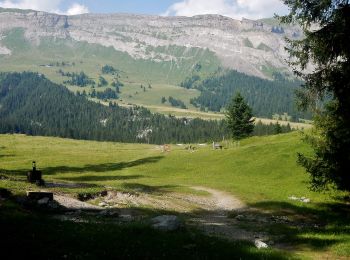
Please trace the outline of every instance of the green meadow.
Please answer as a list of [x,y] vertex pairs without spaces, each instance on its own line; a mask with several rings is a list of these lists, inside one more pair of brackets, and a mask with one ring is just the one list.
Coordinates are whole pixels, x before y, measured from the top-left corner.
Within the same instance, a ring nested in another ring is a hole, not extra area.
[[[285,258],[317,258],[340,259],[350,257],[350,243],[349,206],[344,199],[347,194],[339,192],[317,193],[308,190],[308,177],[303,169],[296,162],[297,152],[310,153],[310,149],[301,140],[301,133],[295,132],[288,134],[263,137],[254,137],[243,140],[239,145],[230,142],[224,143],[224,150],[212,150],[211,144],[201,145],[193,144],[197,149],[191,153],[183,146],[172,144],[170,152],[162,152],[159,146],[153,145],[84,141],[47,137],[35,137],[20,135],[0,135],[0,173],[3,177],[0,181],[0,187],[9,189],[17,196],[24,195],[26,190],[35,190],[40,188],[25,182],[25,173],[30,169],[32,160],[36,160],[38,167],[43,173],[46,182],[62,182],[90,184],[90,186],[75,188],[46,188],[55,192],[77,196],[81,193],[96,193],[108,187],[113,190],[130,192],[153,191],[159,194],[199,194],[190,187],[200,186],[227,192],[242,200],[254,214],[262,215],[286,216],[294,223],[306,223],[305,226],[271,223],[262,224],[242,222],[240,227],[250,230],[258,230],[278,237],[285,247],[259,250],[247,242],[231,242],[219,239],[210,238],[200,232],[188,230],[169,234],[160,233],[138,223],[118,226],[97,226],[93,224],[80,224],[76,226],[70,223],[60,224],[46,216],[40,216],[54,235],[56,231],[49,225],[57,225],[68,234],[59,239],[60,243],[73,240],[70,230],[75,230],[76,236],[83,240],[86,233],[93,234],[104,231],[108,240],[119,234],[128,237],[134,234],[141,241],[149,239],[155,243],[155,233],[163,241],[161,246],[165,257],[174,257],[180,252],[191,258],[202,258],[206,253],[209,258],[221,257],[228,258],[236,254],[244,259]],[[5,203],[2,207],[8,209],[7,213],[2,211],[1,222],[9,233],[15,222],[8,219],[15,215],[17,225],[24,227],[20,234],[27,237],[28,216],[12,203]],[[195,256],[193,251],[185,251],[187,244],[194,245],[203,252]],[[143,251],[133,250],[130,244],[126,248],[131,256],[137,257]],[[138,249],[157,254],[150,249],[151,245],[147,241]],[[291,200],[291,196],[310,198],[310,203]],[[156,208],[139,208],[153,215],[157,213]],[[44,239],[44,229],[36,226],[38,236]],[[118,242],[115,248],[125,247],[124,242]],[[168,247],[180,248],[176,254]],[[184,218],[188,217],[179,212],[172,212]],[[102,249],[103,245],[98,244],[95,248]],[[111,243],[103,240],[110,247]]]

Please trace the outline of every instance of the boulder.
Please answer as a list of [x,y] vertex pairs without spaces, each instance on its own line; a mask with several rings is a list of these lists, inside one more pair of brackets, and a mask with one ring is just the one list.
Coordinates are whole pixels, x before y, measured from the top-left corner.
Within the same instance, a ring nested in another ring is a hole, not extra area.
[[162,215],[156,217],[151,220],[152,222],[152,226],[153,228],[165,231],[171,231],[179,229],[181,225],[181,223],[178,217],[174,215]]
[[259,249],[264,248],[268,248],[268,245],[262,241],[258,239],[257,238],[254,242],[255,246]]

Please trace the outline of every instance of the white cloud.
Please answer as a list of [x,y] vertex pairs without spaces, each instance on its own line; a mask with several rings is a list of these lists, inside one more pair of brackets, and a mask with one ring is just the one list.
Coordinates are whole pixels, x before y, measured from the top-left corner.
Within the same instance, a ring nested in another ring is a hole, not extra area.
[[67,10],[66,14],[69,15],[76,15],[85,13],[89,13],[89,9],[86,6],[75,3]]
[[167,16],[171,15],[184,16],[190,16],[204,14],[218,14],[230,17],[237,19],[241,19],[243,17],[253,19],[257,19],[262,18],[271,17],[275,14],[273,13],[284,14],[287,12],[287,7],[283,4],[281,0],[212,0],[208,1],[198,0],[184,0],[171,5],[163,15]]
[[63,0],[6,0],[4,1],[0,1],[0,7],[7,8],[29,9],[54,13],[72,15],[80,14],[89,12],[88,8],[86,6],[75,3],[74,3],[69,7],[67,11],[62,11],[59,7],[62,1]]
[[50,1],[44,0],[24,0],[18,1],[10,0],[6,0],[4,1],[0,1],[0,7],[7,8],[29,9],[44,11],[52,12],[58,10],[57,6],[58,7],[61,1],[62,0],[48,0]]

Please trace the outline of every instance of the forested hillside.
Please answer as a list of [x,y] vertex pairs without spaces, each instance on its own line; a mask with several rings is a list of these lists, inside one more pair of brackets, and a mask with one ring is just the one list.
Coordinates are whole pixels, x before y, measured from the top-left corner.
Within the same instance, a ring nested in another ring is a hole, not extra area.
[[80,139],[105,140],[128,142],[145,142],[156,143],[179,142],[196,142],[221,139],[223,135],[228,135],[223,121],[208,121],[197,119],[192,120],[186,119],[179,119],[158,114],[153,114],[144,108],[136,107],[128,109],[119,107],[111,102],[109,107],[88,100],[82,96],[76,96],[63,86],[53,83],[40,74],[25,73],[0,74],[0,133],[24,133],[32,135],[39,135],[56,136]]
[[219,111],[225,108],[235,92],[240,92],[252,108],[255,116],[271,118],[273,114],[279,114],[288,113],[295,121],[299,118],[307,118],[310,116],[306,113],[302,113],[297,110],[294,100],[295,98],[295,92],[299,87],[301,82],[297,80],[291,80],[285,79],[281,74],[274,74],[274,80],[267,80],[247,75],[236,71],[231,70],[229,71],[220,71],[207,79],[201,80],[199,76],[195,75],[185,80],[180,86],[187,88],[194,88],[201,91],[200,96],[191,100],[192,104],[204,110]]

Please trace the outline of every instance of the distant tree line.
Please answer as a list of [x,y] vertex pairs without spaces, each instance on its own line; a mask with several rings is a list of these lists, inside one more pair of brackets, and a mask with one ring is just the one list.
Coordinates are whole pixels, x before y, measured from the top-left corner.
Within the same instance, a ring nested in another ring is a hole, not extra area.
[[[168,100],[171,106],[176,107],[182,108],[183,109],[187,109],[187,108],[183,101],[182,101],[178,99],[176,99],[171,96],[170,97],[169,95]],[[162,100],[163,102],[163,99]]]
[[112,102],[107,106],[87,100],[83,95],[75,95],[62,85],[58,85],[50,81],[42,75],[26,72],[20,73],[0,74],[0,133],[22,133],[30,135],[53,136],[81,139],[128,142],[148,142],[157,144],[182,142],[180,143],[207,142],[213,140],[221,140],[223,136],[230,136],[225,121],[179,118],[157,114],[153,114],[148,110],[141,107],[123,108]]
[[299,112],[294,102],[295,96],[295,92],[303,82],[296,80],[290,80],[285,78],[280,74],[274,74],[274,80],[267,80],[230,70],[231,71],[219,71],[214,75],[204,80],[200,80],[199,76],[193,76],[185,80],[181,85],[181,87],[198,89],[201,93],[199,97],[191,99],[190,103],[202,110],[218,111],[222,111],[228,104],[232,95],[236,92],[240,92],[244,98],[252,108],[254,116],[261,117],[271,118],[273,114],[282,114],[287,113],[291,116],[293,121],[297,121],[300,118],[311,118],[310,112]]

